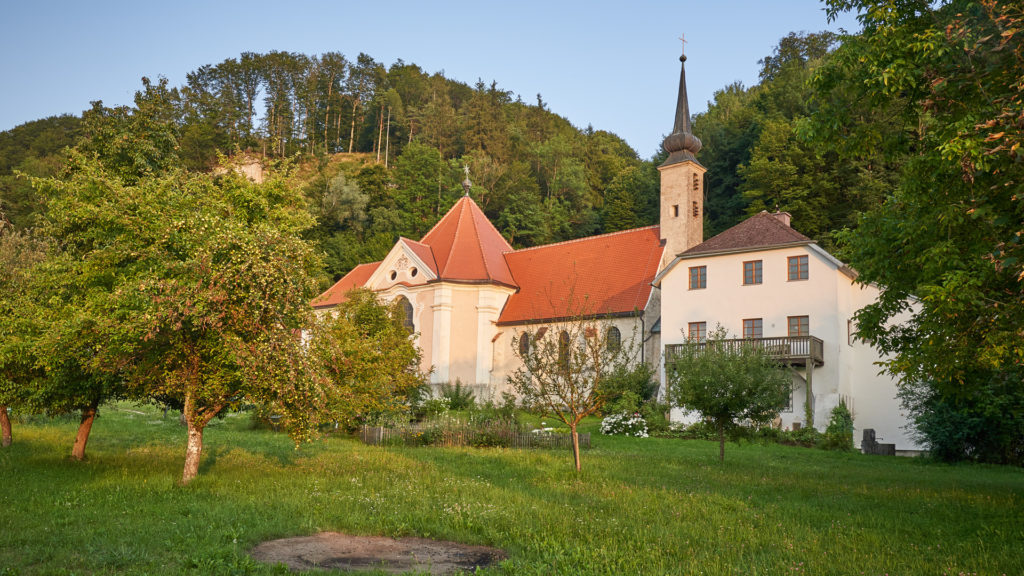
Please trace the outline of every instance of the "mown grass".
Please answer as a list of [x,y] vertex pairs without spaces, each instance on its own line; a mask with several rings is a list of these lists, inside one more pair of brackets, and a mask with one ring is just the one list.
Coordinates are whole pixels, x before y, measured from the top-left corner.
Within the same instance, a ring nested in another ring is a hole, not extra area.
[[510,559],[483,574],[1024,574],[1024,470],[1008,468],[940,465],[919,460],[872,457],[779,446],[729,445],[722,465],[714,442],[606,437],[594,434],[594,448],[583,454],[583,473],[575,475],[568,452],[489,449],[389,448],[365,446],[349,438],[327,438],[296,451],[286,435],[251,429],[247,415],[232,415],[208,428],[200,477],[187,487],[176,485],[183,459],[184,431],[172,415],[165,419],[153,408],[119,404],[100,411],[84,464],[67,459],[76,423],[38,419],[16,427],[15,445],[0,452],[0,574],[276,574],[284,568],[259,565],[246,552],[262,540],[331,530],[358,534],[429,537],[504,548]]

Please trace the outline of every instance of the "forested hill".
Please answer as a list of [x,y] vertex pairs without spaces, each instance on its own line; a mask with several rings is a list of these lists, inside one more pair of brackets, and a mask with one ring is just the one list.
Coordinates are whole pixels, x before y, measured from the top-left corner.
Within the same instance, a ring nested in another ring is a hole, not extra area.
[[[519,248],[656,223],[658,208],[658,158],[643,161],[619,136],[588,127],[582,131],[548,109],[539,95],[531,104],[492,83],[465,84],[400,60],[387,67],[363,53],[351,61],[339,52],[313,56],[284,52],[264,54],[249,53],[194,70],[179,88],[144,78],[133,107],[108,108],[98,101],[79,118],[64,116],[32,122],[0,134],[0,208],[16,226],[30,226],[39,206],[26,179],[13,177],[12,170],[44,176],[56,173],[64,144],[99,153],[128,172],[141,174],[166,164],[207,171],[218,162],[218,154],[251,153],[270,163],[298,157],[292,181],[304,190],[319,225],[308,234],[326,253],[326,272],[336,278],[359,263],[382,258],[399,235],[419,239],[463,192],[464,166],[469,166],[472,194],[493,223]],[[708,167],[707,232],[715,234],[761,208],[789,210],[798,229],[830,245],[830,231],[853,222],[852,214],[881,195],[881,185],[865,187],[865,182],[884,181],[878,170],[836,163],[796,137],[796,126],[811,110],[808,79],[836,42],[829,33],[786,37],[762,62],[762,82],[755,87],[729,86],[718,92],[708,111],[695,118],[694,131],[706,144],[700,159]]]

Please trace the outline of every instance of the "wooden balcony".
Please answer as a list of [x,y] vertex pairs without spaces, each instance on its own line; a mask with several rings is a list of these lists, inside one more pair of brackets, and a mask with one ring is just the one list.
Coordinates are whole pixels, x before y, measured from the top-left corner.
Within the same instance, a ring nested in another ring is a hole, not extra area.
[[[734,349],[744,346],[752,346],[764,350],[784,364],[803,366],[812,365],[816,367],[822,366],[824,362],[823,353],[823,341],[817,337],[809,336],[797,336],[793,337],[775,337],[736,339],[730,339],[699,343],[700,349],[709,345],[716,346],[723,346],[729,349]],[[671,359],[684,345],[680,344],[666,345],[666,356]]]

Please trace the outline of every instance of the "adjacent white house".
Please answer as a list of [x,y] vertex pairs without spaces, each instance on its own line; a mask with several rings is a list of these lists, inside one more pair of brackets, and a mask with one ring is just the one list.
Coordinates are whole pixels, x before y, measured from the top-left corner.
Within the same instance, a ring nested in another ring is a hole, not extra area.
[[[882,359],[876,349],[856,337],[855,312],[879,297],[876,287],[857,283],[855,272],[790,226],[790,214],[761,212],[724,232],[678,254],[654,281],[662,293],[662,339],[665,355],[671,355],[673,347],[691,338],[702,340],[720,324],[733,338],[754,339],[787,366],[795,383],[790,404],[781,415],[781,425],[787,428],[812,425],[821,430],[827,425],[831,410],[843,399],[854,415],[855,438],[861,438],[861,429],[874,428],[880,442],[895,444],[898,452],[921,449],[906,433],[907,419],[897,400],[895,381],[876,364]],[[687,417],[678,410],[673,414],[677,420]]]

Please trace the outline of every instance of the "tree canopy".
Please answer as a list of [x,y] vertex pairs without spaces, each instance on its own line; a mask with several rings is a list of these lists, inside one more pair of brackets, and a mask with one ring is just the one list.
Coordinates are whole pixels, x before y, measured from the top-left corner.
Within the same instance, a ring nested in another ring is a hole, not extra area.
[[[806,129],[817,144],[836,150],[843,162],[860,163],[871,150],[900,165],[897,183],[885,202],[863,213],[856,232],[843,234],[844,253],[864,282],[876,282],[882,289],[880,300],[858,313],[859,333],[891,355],[888,370],[900,376],[914,400],[908,404],[920,415],[938,403],[969,418],[984,416],[994,427],[987,433],[1005,438],[1000,448],[979,457],[1001,461],[1020,461],[1024,435],[1020,416],[1024,411],[1024,339],[1020,328],[1024,325],[1024,197],[1021,193],[1024,176],[1022,70],[1024,66],[1024,10],[1019,3],[994,1],[886,2],[871,0],[829,0],[829,14],[855,10],[864,29],[860,35],[848,37],[812,80],[818,108]],[[892,322],[902,314],[911,315],[908,324]]]

